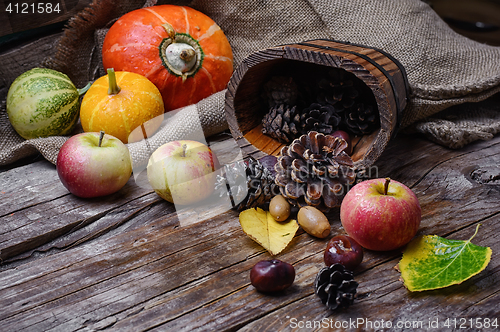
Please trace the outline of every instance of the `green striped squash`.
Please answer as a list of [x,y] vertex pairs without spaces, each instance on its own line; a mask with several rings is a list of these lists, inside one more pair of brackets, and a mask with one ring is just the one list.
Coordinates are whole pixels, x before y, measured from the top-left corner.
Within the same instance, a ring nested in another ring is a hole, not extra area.
[[14,80],[9,89],[7,96],[6,106],[9,119],[12,125],[19,135],[26,139],[59,135],[65,135],[71,132],[78,119],[79,111],[79,90],[76,88],[67,75],[51,69],[41,68],[34,68],[22,74]]

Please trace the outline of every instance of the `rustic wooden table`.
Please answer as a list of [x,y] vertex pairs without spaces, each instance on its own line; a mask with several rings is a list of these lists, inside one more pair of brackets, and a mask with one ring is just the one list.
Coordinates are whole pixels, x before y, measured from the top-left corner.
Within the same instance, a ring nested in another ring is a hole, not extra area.
[[[266,330],[315,330],[327,326],[334,330],[388,330],[395,331],[440,330],[482,330],[477,322],[500,321],[500,203],[500,135],[489,141],[480,141],[460,150],[449,150],[417,136],[399,135],[388,147],[376,163],[378,177],[389,177],[407,184],[418,195],[422,208],[422,222],[418,234],[434,234],[448,238],[465,240],[472,236],[478,223],[482,225],[472,243],[492,247],[492,260],[484,271],[461,284],[440,290],[415,293],[406,290],[395,267],[401,257],[401,252],[366,252],[363,262],[354,274],[359,286],[354,305],[344,310],[332,312],[324,307],[313,291],[313,280],[323,264],[323,253],[328,239],[318,240],[301,231],[277,258],[295,265],[296,278],[292,287],[277,295],[262,295],[249,282],[249,270],[257,262],[271,256],[242,232],[236,212],[202,208],[186,211],[185,220],[205,220],[181,226],[173,205],[161,199],[151,190],[136,184],[133,178],[117,194],[97,199],[80,199],[68,193],[60,182],[54,165],[40,158],[0,169],[0,331],[78,331],[113,330],[119,331]],[[212,138],[210,143],[223,163],[234,158],[237,149],[229,134]],[[332,229],[330,237],[342,232],[338,209],[329,213]],[[500,329],[491,325],[489,330]]]

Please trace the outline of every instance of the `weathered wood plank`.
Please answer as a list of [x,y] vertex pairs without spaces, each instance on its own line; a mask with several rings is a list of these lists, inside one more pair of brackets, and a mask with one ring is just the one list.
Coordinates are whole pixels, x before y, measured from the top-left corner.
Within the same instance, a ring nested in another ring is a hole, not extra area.
[[[101,218],[116,208],[151,192],[134,184],[132,179],[118,192],[112,195],[101,198],[87,199],[82,199],[68,193],[57,177],[55,180],[53,174],[57,172],[53,169],[50,175],[44,175],[49,179],[47,184],[38,184],[38,178],[31,179],[27,177],[28,181],[23,187],[44,193],[47,187],[54,187],[55,196],[64,193],[61,197],[49,197],[47,201],[30,204],[12,211],[2,217],[2,226],[0,230],[0,259],[5,260],[28,250],[32,249],[67,233],[89,224]],[[15,188],[14,195],[21,192],[21,188]],[[40,194],[36,196],[42,198],[45,194]]]
[[[112,246],[105,246],[101,243],[98,247],[108,249],[96,256],[93,245],[83,246],[73,257],[71,265],[39,276],[40,267],[38,263],[32,267],[38,277],[24,282],[21,286],[26,293],[23,295],[10,287],[2,291],[1,307],[11,307],[10,314],[14,314],[36,306],[40,309],[48,306],[47,316],[60,311],[59,323],[65,322],[63,316],[70,320],[75,317],[57,303],[52,303],[46,299],[65,298],[76,307],[85,306],[86,302],[97,303],[112,301],[116,306],[120,303],[117,298],[126,297],[142,291],[148,292],[156,285],[162,288],[161,279],[165,282],[165,287],[175,287],[188,281],[201,277],[212,269],[222,268],[226,258],[221,255],[215,255],[212,251],[218,244],[210,240],[218,235],[209,223],[206,227],[189,227],[182,229],[175,227],[175,218],[169,218],[136,230],[132,233],[123,234],[107,242]],[[236,245],[226,241],[232,237],[231,231],[221,238],[221,253]],[[38,314],[31,317],[38,322],[48,317]],[[212,223],[228,223],[222,217]],[[242,251],[239,260],[246,259],[246,252]],[[79,296],[86,294],[91,290],[88,300]],[[161,222],[171,226],[162,230]],[[79,308],[78,312],[85,314],[84,308]],[[44,325],[41,329],[45,330],[51,327]],[[231,255],[231,259],[238,259],[236,255]],[[16,316],[12,316],[13,322],[17,320]],[[22,320],[30,324],[30,319]],[[151,229],[158,230],[151,233]],[[76,296],[77,300],[71,301]]]
[[[124,188],[112,195],[90,199],[82,199],[70,194],[59,180],[55,166],[44,160],[0,173],[0,194],[2,198],[0,202],[0,259],[6,261],[24,253],[23,257],[30,254],[35,248],[45,252],[52,247],[45,244],[70,232],[74,234],[80,234],[81,238],[73,241],[80,242],[108,229],[115,227],[143,209],[148,204],[147,199],[141,206],[137,200],[142,201],[146,195],[156,196],[147,183],[138,185],[132,177]],[[241,152],[233,139],[228,139],[229,134],[222,134],[212,138],[208,143],[222,164],[236,160],[241,157]],[[224,211],[212,204],[185,211],[179,211],[183,225],[199,222]],[[135,210],[126,211],[129,206],[135,206]],[[118,214],[125,219],[117,220]],[[87,230],[89,234],[82,234]],[[107,216],[112,216],[103,220]],[[87,228],[79,231],[83,227]]]
[[[54,177],[55,166],[44,160],[30,164],[0,173],[0,188],[2,188],[0,194],[2,199],[0,201],[0,218],[6,215],[40,203],[60,197],[68,194],[68,192],[61,183],[58,177]],[[3,222],[0,226],[0,235],[4,232],[4,227],[9,225]]]
[[166,206],[160,203],[164,201],[155,194],[151,193],[128,202],[124,205],[120,206],[105,214],[100,218],[79,228],[74,228],[63,235],[30,250],[25,251],[8,259],[4,260],[4,265],[0,266],[0,270],[4,270],[12,267],[43,256],[49,255],[74,246],[97,237],[106,237],[108,233],[114,231],[119,232],[132,229],[146,223],[150,220],[155,219],[175,211],[172,205]]
[[[480,167],[498,165],[500,137],[488,142],[480,142],[464,150],[451,151],[419,139],[403,136],[399,141],[392,143],[376,165],[380,176],[390,176],[411,186],[423,204],[423,220],[419,234],[436,234],[458,239],[469,239],[478,221],[483,224],[473,243],[491,246],[495,255],[487,270],[461,285],[438,291],[415,294],[408,293],[398,279],[400,274],[393,268],[401,257],[399,252],[380,253],[367,251],[363,262],[355,274],[360,285],[357,303],[347,310],[332,315],[313,294],[312,283],[323,262],[322,255],[327,240],[317,240],[300,231],[288,248],[277,257],[296,265],[297,276],[294,286],[280,295],[268,296],[257,293],[249,283],[249,269],[258,261],[270,257],[262,248],[242,233],[235,211],[230,211],[196,224],[181,228],[170,204],[145,195],[143,203],[150,204],[147,210],[156,216],[164,208],[167,215],[150,220],[148,213],[131,215],[120,227],[120,232],[110,232],[61,252],[40,258],[0,273],[0,306],[7,309],[0,313],[1,327],[34,330],[59,330],[70,331],[103,328],[120,331],[213,329],[226,330],[245,329],[266,330],[291,329],[291,319],[304,320],[367,318],[372,320],[429,319],[439,310],[438,316],[444,318],[448,309],[454,315],[490,314],[486,305],[498,301],[500,269],[498,261],[499,241],[495,231],[500,224],[499,189],[494,186],[469,179],[469,164]],[[329,214],[333,229],[332,234],[342,232],[337,209]],[[407,158],[398,158],[398,150],[409,143]],[[126,219],[127,211],[117,207],[118,220]],[[138,201],[132,210],[140,206]]]
[[[498,261],[499,254],[494,249],[491,263],[486,270],[461,284],[440,290],[417,293],[408,292],[399,280],[399,273],[391,267],[396,265],[399,258],[377,266],[367,271],[356,275],[355,279],[360,283],[356,303],[347,309],[336,312],[328,311],[314,294],[292,304],[266,315],[245,326],[241,331],[267,331],[290,330],[301,323],[304,328],[308,324],[318,324],[323,323],[337,331],[376,330],[367,320],[380,326],[382,321],[390,322],[393,327],[390,331],[404,331],[404,323],[417,325],[406,327],[406,331],[411,329],[424,331],[429,330],[429,320],[439,319],[440,325],[440,330],[449,330],[442,326],[447,318],[474,318],[479,317],[492,319],[497,318],[498,312],[497,304],[500,299],[500,289],[498,282],[500,275],[500,265]],[[483,228],[473,242],[486,246],[498,248],[499,236],[491,230],[499,226],[500,220],[491,218],[483,223]],[[475,226],[472,225],[452,235],[454,239],[468,239],[474,232]],[[336,328],[335,324],[357,321],[362,318],[359,325],[347,325],[347,328]],[[489,307],[481,304],[487,301],[491,303]],[[399,321],[403,326],[396,328]]]

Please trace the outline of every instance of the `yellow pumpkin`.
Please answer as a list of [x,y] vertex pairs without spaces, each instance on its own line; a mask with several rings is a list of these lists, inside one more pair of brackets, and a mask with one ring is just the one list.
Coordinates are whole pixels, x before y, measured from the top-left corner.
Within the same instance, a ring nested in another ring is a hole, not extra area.
[[139,74],[122,71],[116,72],[112,69],[108,69],[108,75],[101,77],[94,82],[83,98],[80,110],[80,119],[84,132],[98,132],[102,131],[119,139],[124,143],[136,141],[149,136],[157,130],[163,121],[164,107],[162,97],[157,87],[145,77]]

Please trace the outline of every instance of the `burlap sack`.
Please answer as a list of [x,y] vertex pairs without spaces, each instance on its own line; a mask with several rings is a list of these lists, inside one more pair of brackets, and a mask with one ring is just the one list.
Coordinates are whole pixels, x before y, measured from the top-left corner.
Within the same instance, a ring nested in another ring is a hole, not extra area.
[[[196,0],[192,1],[159,1],[158,4],[171,3],[190,6],[208,15],[222,27],[233,49],[236,68],[246,56],[261,49],[318,38],[328,38],[361,44],[382,49],[398,59],[406,69],[410,86],[410,101],[403,114],[402,127],[407,129],[411,124],[419,131],[428,135],[437,142],[452,147],[458,147],[477,139],[487,139],[499,131],[500,118],[498,109],[486,106],[458,109],[453,109],[455,120],[437,121],[436,114],[451,106],[472,102],[477,103],[500,91],[500,48],[485,45],[468,39],[452,31],[427,4],[419,0],[358,0],[354,1],[332,0],[277,0],[271,1]],[[98,40],[99,30],[110,26],[114,19],[133,9],[153,5],[154,1],[134,0],[130,1],[96,0],[88,9],[73,19],[54,49],[55,53],[39,63],[18,64],[18,68],[1,68],[0,75],[14,80],[15,75],[40,64],[67,73],[79,88],[105,72],[100,63]],[[189,123],[197,112],[205,136],[227,129],[224,114],[224,90],[208,98],[197,105],[178,112],[175,121],[163,127],[149,143],[152,150],[165,141],[191,136]],[[5,165],[39,150],[49,161],[54,162],[58,149],[66,138],[56,137],[25,141],[15,134],[9,124],[4,109],[0,113],[0,165]],[[143,154],[139,145],[129,144],[132,157],[142,159]]]

